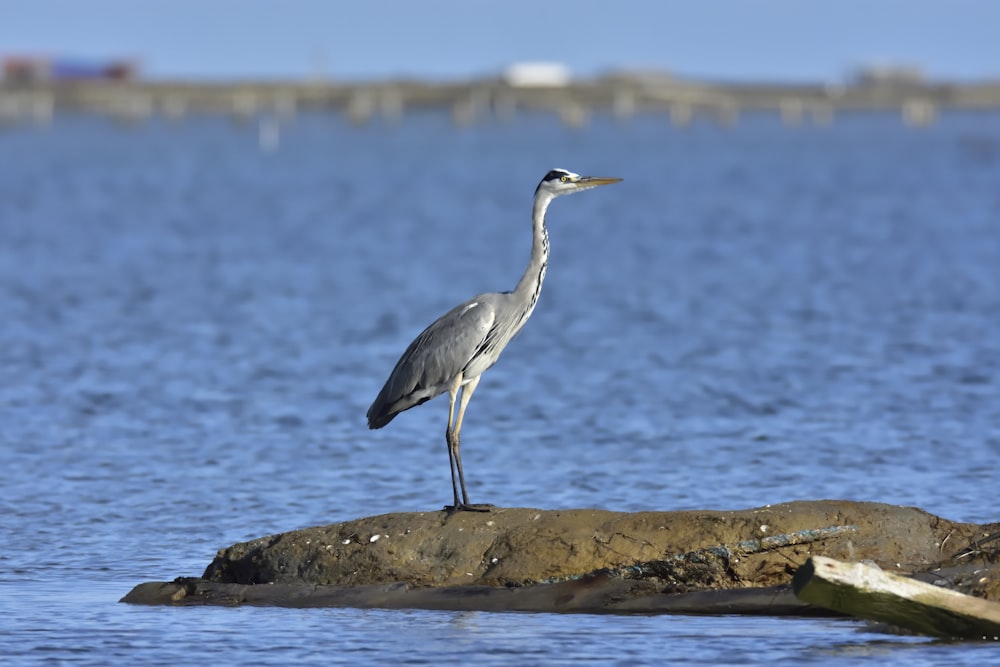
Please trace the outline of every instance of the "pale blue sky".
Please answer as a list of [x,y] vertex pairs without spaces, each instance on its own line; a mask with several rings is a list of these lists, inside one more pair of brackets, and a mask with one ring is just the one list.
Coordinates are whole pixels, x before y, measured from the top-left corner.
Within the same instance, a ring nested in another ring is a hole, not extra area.
[[157,78],[308,77],[320,72],[331,78],[362,78],[407,75],[452,78],[495,73],[511,61],[544,60],[565,62],[575,74],[586,75],[621,67],[666,69],[682,75],[723,79],[828,80],[840,78],[862,61],[921,64],[932,77],[1000,78],[1000,0],[686,0],[247,0],[0,0],[0,56],[25,53],[98,58],[127,56],[138,58],[146,75]]

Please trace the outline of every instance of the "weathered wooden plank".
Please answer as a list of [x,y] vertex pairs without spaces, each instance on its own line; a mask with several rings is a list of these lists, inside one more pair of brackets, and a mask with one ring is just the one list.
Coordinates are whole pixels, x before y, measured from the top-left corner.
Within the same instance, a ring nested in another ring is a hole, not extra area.
[[861,563],[843,562],[820,556],[812,556],[794,575],[792,585],[798,598],[808,603],[860,618],[886,623],[921,634],[940,637],[1000,640],[1000,604],[883,571],[878,567]]

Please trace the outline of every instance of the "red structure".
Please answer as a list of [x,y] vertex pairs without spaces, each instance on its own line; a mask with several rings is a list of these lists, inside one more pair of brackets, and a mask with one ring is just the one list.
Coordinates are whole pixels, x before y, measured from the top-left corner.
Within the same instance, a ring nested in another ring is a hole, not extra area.
[[3,78],[5,82],[24,83],[62,81],[91,81],[95,80],[114,81],[130,81],[137,78],[137,67],[134,62],[126,60],[93,61],[59,58],[11,56],[3,59],[2,64]]

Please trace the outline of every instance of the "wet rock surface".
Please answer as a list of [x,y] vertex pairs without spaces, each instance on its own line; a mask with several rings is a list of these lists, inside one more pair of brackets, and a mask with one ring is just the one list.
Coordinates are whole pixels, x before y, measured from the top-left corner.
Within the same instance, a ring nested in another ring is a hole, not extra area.
[[809,609],[793,597],[788,585],[795,570],[813,554],[844,560],[869,560],[893,572],[914,573],[986,598],[1000,599],[996,561],[1000,524],[982,525],[952,522],[912,507],[842,501],[800,501],[739,511],[617,512],[601,510],[545,510],[497,507],[489,512],[431,512],[387,514],[268,536],[222,549],[200,578],[182,578],[170,583],[140,584],[122,601],[151,604],[253,604],[495,610],[724,613],[809,613]]

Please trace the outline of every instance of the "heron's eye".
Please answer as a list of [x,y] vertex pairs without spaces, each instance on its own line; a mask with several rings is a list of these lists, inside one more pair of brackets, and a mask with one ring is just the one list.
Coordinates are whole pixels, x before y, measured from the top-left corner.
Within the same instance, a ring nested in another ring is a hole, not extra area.
[[567,176],[562,176],[560,180],[565,183],[566,182],[569,180]]

